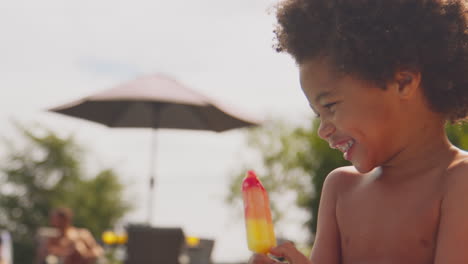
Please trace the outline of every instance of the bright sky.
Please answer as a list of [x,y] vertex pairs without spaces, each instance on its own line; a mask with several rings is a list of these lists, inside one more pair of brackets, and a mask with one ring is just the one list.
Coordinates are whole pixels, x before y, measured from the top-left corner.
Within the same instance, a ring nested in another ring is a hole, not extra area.
[[[301,121],[310,111],[299,87],[296,68],[290,56],[276,53],[272,48],[274,17],[266,12],[274,0],[135,0],[131,1],[113,0],[88,0],[74,1],[52,0],[34,1],[17,0],[1,2],[0,7],[0,30],[2,37],[0,44],[0,86],[3,92],[0,98],[0,123],[3,135],[12,136],[11,119],[16,119],[27,125],[37,122],[53,129],[63,136],[73,134],[89,151],[87,165],[95,170],[113,166],[128,186],[128,198],[135,203],[135,210],[126,217],[125,222],[146,220],[147,183],[150,147],[150,129],[133,130],[111,129],[97,124],[45,112],[44,109],[108,88],[138,76],[157,72],[168,74],[186,85],[257,115]],[[238,131],[221,133],[163,130],[157,132],[157,157],[156,161],[157,181],[153,222],[155,226],[180,226],[186,234],[217,240],[212,258],[216,262],[244,261],[249,255],[246,245],[243,218],[224,203],[230,176],[247,160],[243,134]],[[290,219],[278,232],[293,239],[300,233],[301,214],[291,214]]]

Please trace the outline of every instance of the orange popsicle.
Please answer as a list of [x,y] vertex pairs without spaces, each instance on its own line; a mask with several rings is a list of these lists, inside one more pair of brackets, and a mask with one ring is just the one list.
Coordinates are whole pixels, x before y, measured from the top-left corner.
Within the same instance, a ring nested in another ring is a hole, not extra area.
[[244,204],[245,220],[247,235],[248,247],[252,252],[267,254],[272,247],[276,246],[276,241],[273,226],[270,209],[268,195],[265,189],[253,171],[248,171],[246,176],[243,181],[242,186],[242,191]]

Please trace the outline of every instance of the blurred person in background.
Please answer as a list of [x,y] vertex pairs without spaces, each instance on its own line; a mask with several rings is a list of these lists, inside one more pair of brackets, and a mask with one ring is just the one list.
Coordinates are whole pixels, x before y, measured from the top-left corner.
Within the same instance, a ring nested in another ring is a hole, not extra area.
[[3,243],[1,235],[0,238],[0,264],[10,264],[8,263],[7,262],[3,255]]
[[95,263],[99,257],[103,255],[103,249],[95,240],[91,233],[87,229],[74,227],[72,224],[72,211],[68,208],[57,208],[50,213],[50,225],[57,230],[56,235],[46,238],[43,244],[39,246],[38,253],[38,264],[45,264],[54,263],[61,264],[88,264]]

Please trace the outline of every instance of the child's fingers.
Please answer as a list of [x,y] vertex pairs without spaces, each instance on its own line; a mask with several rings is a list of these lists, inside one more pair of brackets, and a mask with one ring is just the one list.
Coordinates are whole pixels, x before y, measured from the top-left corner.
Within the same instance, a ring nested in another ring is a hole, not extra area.
[[248,264],[274,264],[278,263],[278,262],[272,259],[266,255],[262,254],[255,254],[251,256],[248,262]]
[[272,254],[279,257],[283,257],[286,254],[290,254],[290,252],[297,251],[293,242],[287,241],[271,249],[270,252]]
[[270,250],[270,253],[278,257],[284,257],[289,263],[294,264],[309,264],[310,260],[304,255],[299,251],[295,247],[294,243],[290,242],[286,242]]

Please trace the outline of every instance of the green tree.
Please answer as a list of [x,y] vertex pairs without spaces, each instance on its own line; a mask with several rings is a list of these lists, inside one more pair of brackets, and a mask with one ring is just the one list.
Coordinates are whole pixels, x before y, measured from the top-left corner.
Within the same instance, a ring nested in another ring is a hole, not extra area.
[[0,227],[10,231],[13,238],[15,263],[32,263],[35,255],[36,242],[35,237],[37,229],[48,224],[48,214],[54,207],[65,206],[72,208],[75,214],[75,224],[89,229],[95,236],[99,236],[104,230],[114,225],[130,208],[129,204],[122,199],[123,186],[113,171],[108,169],[101,172],[95,177],[87,177],[81,166],[81,158],[84,153],[83,149],[79,147],[72,137],[63,139],[56,135],[53,131],[40,127],[32,129],[17,126],[19,132],[24,138],[25,146],[19,147],[8,140],[4,144],[7,150],[7,157],[0,165]]
[[92,232],[95,237],[99,237],[103,231],[115,226],[118,220],[122,218],[126,212],[130,209],[130,205],[122,200],[122,195],[125,187],[120,183],[116,174],[109,168],[98,173],[98,175],[88,180],[83,180],[77,187],[74,192],[70,194],[70,198],[69,207],[74,208],[74,221],[76,225],[86,227]]
[[446,132],[449,139],[452,143],[453,144],[461,149],[466,150],[468,150],[468,123],[464,122],[453,124],[448,124],[446,127]]
[[[256,168],[260,178],[269,192],[274,219],[279,221],[282,216],[276,205],[285,191],[293,191],[296,195],[296,206],[306,211],[309,216],[305,226],[309,229],[311,241],[316,231],[318,210],[323,183],[329,172],[338,167],[350,165],[347,161],[343,159],[343,154],[337,150],[331,149],[326,141],[322,140],[317,134],[319,123],[318,119],[313,118],[306,127],[292,127],[283,122],[274,122],[270,125],[253,129],[248,132],[247,145],[254,150],[260,158],[260,164],[244,164],[240,172],[236,172],[229,186],[230,191],[227,197],[227,202],[236,205],[241,204],[240,185],[248,168]],[[451,142],[462,149],[468,149],[468,124],[447,125],[446,131]]]

